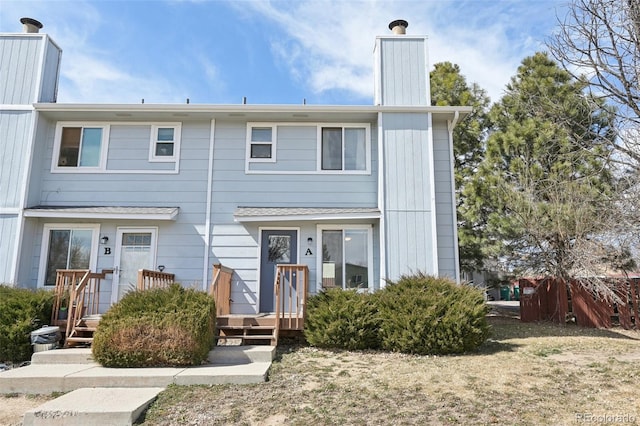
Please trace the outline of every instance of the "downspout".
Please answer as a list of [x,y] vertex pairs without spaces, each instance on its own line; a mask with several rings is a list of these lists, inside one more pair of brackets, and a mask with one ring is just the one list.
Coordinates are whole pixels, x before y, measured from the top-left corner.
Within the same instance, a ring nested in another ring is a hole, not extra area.
[[457,221],[457,212],[455,180],[455,172],[454,167],[455,167],[453,143],[453,131],[459,119],[459,112],[456,109],[453,120],[448,121],[448,130],[450,153],[450,162],[451,184],[452,203],[453,223],[454,249],[455,277],[455,282],[460,283],[460,272],[459,249]]
[[207,179],[207,189],[204,238],[205,245],[204,243],[203,286],[203,291],[207,292],[209,273],[209,258],[211,243],[211,225],[212,203],[213,171],[214,154],[215,134],[215,119],[212,119],[210,126],[209,155],[209,159]]
[[379,239],[380,263],[379,268],[380,278],[379,288],[381,289],[385,287],[386,281],[386,266],[387,262],[386,253],[386,232],[385,189],[385,173],[384,150],[383,115],[380,111],[378,114],[378,129],[377,133],[378,151],[378,207],[380,211],[379,228]]

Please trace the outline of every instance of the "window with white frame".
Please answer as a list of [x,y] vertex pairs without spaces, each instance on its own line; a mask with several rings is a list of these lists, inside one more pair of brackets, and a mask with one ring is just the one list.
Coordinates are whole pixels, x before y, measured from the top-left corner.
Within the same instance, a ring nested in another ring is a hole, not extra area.
[[322,253],[322,263],[321,267],[322,277],[322,288],[328,288],[357,289],[361,290],[372,289],[372,234],[370,226],[361,226],[354,225],[345,227],[335,226],[323,226],[319,228]]
[[369,130],[368,126],[330,127],[321,127],[320,134],[320,169],[324,171],[369,171],[369,166],[368,150],[369,144]]
[[150,154],[149,161],[161,162],[164,161],[176,161],[179,149],[180,149],[180,134],[181,126],[177,124],[173,124],[171,125],[152,125],[151,130]]
[[247,123],[247,160],[250,162],[276,162],[276,126],[271,124],[259,123]]
[[56,285],[56,270],[61,269],[95,269],[97,248],[99,232],[99,225],[67,225],[49,224],[44,226],[41,256],[41,281],[45,286]]
[[108,131],[109,127],[106,125],[89,125],[66,123],[59,123],[56,132],[53,160],[55,169],[67,171],[99,169],[104,168],[106,160],[106,143],[108,136]]

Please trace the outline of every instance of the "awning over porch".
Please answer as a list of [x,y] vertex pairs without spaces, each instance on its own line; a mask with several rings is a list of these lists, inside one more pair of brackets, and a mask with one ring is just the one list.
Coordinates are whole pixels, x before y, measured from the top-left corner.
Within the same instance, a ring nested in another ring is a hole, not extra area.
[[79,207],[57,206],[36,206],[24,210],[24,217],[47,218],[86,219],[148,220],[175,220],[179,212],[179,207],[125,207],[103,206],[87,206]]
[[282,221],[305,220],[338,220],[361,219],[380,219],[380,210],[376,208],[324,208],[320,207],[302,208],[274,207],[238,207],[234,213],[234,219],[238,222],[269,222]]

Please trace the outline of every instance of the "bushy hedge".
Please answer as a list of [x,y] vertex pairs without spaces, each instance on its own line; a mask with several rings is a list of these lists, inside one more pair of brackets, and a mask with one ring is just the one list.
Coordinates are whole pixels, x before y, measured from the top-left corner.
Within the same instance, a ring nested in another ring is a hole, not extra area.
[[335,348],[344,348],[350,350],[359,350],[379,347],[379,340],[378,331],[381,324],[380,317],[375,304],[371,302],[371,295],[364,293],[358,293],[353,290],[330,289],[314,296],[309,299],[307,313],[305,320],[305,336],[308,342],[315,346]]
[[53,302],[53,292],[44,290],[33,291],[27,289],[15,288],[0,284],[0,361],[9,361],[15,363],[29,360],[32,353],[30,335],[32,331],[49,324]]
[[215,306],[213,298],[203,292],[184,288],[177,284],[172,284],[169,288],[129,292],[104,315],[94,336],[92,347],[93,358],[105,367],[151,367],[200,365],[206,358],[213,345],[215,329]]
[[310,298],[305,323],[305,337],[311,345],[328,348],[359,349],[379,349],[417,354],[441,354],[462,353],[474,350],[485,341],[489,333],[489,327],[486,320],[487,309],[482,292],[472,287],[459,285],[447,279],[437,278],[421,274],[404,276],[397,282],[388,283],[384,289],[372,294],[334,289],[322,292]]
[[419,274],[412,276],[403,276],[398,282],[388,284],[380,294],[379,302],[382,325],[380,329],[381,347],[387,350],[418,354],[447,354],[468,352],[476,349],[485,341],[489,333],[489,328],[486,318],[488,310],[482,292],[474,287],[459,285],[449,280]]

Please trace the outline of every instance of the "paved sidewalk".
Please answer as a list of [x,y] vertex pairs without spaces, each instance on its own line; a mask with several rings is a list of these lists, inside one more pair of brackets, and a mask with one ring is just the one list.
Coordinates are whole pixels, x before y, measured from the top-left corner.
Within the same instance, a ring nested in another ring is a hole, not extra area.
[[131,425],[168,384],[187,385],[242,384],[265,382],[275,353],[275,346],[219,346],[209,353],[208,364],[184,368],[106,368],[92,361],[90,349],[61,349],[34,353],[31,365],[0,372],[0,394],[18,393],[23,394],[49,394],[53,392],[65,392],[66,394],[25,413],[23,425],[45,426],[54,425]]

